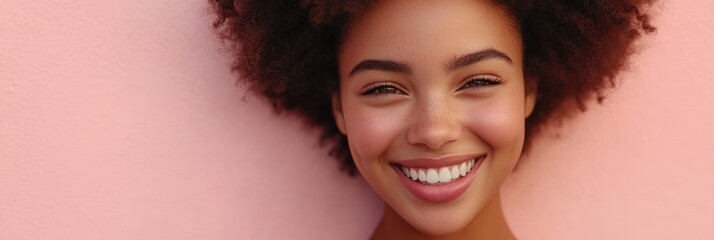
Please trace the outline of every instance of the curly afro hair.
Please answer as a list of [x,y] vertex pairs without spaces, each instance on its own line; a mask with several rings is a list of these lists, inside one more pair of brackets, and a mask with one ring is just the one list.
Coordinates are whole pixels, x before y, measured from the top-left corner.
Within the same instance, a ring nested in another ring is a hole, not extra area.
[[[295,113],[306,121],[308,125],[322,128],[321,143],[334,142],[330,154],[341,160],[343,169],[354,175],[356,169],[347,145],[347,138],[339,132],[333,118],[330,100],[331,93],[338,89],[339,79],[336,53],[347,23],[377,1],[358,0],[209,0],[216,17],[213,27],[235,59],[231,69],[240,75],[240,81],[251,91],[262,95],[272,102],[275,111]],[[616,86],[618,73],[627,67],[627,60],[636,50],[635,43],[641,36],[655,31],[647,11],[655,0],[493,0],[507,11],[518,26],[524,47],[524,76],[529,81],[536,81],[539,98],[532,115],[526,120],[526,143],[548,123],[561,123],[563,119],[585,110],[586,103],[592,100],[602,101],[608,89]]]

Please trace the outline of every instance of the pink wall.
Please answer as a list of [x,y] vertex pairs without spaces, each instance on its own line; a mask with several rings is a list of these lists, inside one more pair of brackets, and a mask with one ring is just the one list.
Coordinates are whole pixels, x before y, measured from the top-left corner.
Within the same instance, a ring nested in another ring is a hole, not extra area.
[[[337,171],[338,165],[317,146],[316,133],[305,130],[294,119],[274,117],[265,104],[253,98],[241,102],[243,91],[234,87],[227,57],[220,54],[210,32],[204,0],[186,1],[3,1],[0,5],[0,239],[285,239],[363,239],[370,234],[381,212],[381,203],[360,178],[349,178]],[[627,82],[601,106],[592,107],[589,112],[562,129],[560,138],[545,137],[503,188],[506,214],[515,233],[523,239],[714,239],[714,178],[711,145],[714,141],[714,51],[711,44],[714,33],[714,3],[707,1],[670,1],[663,7],[659,33],[626,76]]]

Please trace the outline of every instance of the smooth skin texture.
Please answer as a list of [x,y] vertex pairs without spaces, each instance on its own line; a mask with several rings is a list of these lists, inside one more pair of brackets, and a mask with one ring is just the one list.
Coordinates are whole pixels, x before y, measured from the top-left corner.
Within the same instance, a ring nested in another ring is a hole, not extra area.
[[[513,22],[503,10],[489,2],[469,0],[442,1],[410,0],[380,2],[351,23],[339,50],[340,90],[333,97],[333,113],[339,129],[348,137],[350,150],[360,173],[386,203],[384,215],[373,236],[374,239],[408,238],[413,239],[513,238],[501,211],[499,188],[520,157],[524,140],[525,120],[532,111],[536,100],[536,93],[527,90],[523,74],[523,50],[520,38]],[[438,158],[465,154],[486,154],[486,158],[472,183],[464,193],[454,200],[443,203],[430,203],[417,198],[402,185],[390,162],[400,160],[420,158]]]

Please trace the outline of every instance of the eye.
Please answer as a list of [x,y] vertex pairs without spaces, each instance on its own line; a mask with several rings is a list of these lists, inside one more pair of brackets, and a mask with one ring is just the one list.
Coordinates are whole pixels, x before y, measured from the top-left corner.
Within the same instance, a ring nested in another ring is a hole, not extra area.
[[395,85],[391,83],[387,83],[381,82],[383,83],[376,83],[368,86],[359,91],[361,95],[372,95],[393,94],[405,94],[405,92],[401,90]]
[[489,75],[479,75],[466,80],[466,83],[462,85],[459,89],[460,90],[470,88],[477,88],[477,89],[491,86],[500,84],[503,80],[500,78],[495,76]]

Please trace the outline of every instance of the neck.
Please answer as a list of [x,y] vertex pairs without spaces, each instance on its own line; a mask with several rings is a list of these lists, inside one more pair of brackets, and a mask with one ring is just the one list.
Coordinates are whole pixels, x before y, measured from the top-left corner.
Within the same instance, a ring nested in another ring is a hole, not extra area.
[[373,234],[372,239],[378,240],[381,239],[411,239],[438,240],[461,239],[515,239],[508,226],[502,211],[500,198],[500,194],[496,193],[494,197],[489,202],[466,227],[459,231],[449,235],[437,237],[425,235],[413,227],[392,209],[389,205],[385,205],[384,215],[377,228]]

